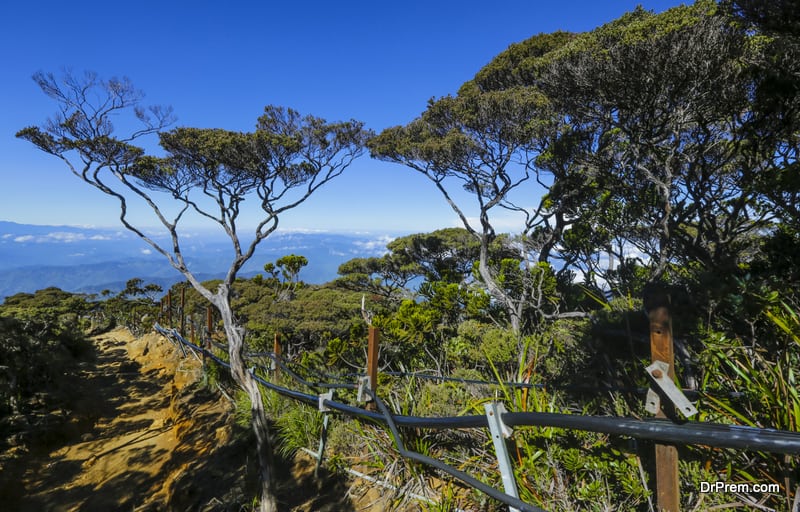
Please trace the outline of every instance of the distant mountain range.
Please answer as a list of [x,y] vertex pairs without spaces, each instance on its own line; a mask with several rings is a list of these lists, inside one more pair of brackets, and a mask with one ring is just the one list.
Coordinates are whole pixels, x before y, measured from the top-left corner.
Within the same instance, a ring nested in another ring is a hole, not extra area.
[[[0,300],[19,292],[32,292],[52,285],[71,292],[96,293],[106,289],[116,292],[123,289],[127,280],[137,276],[147,283],[156,283],[165,288],[184,278],[169,265],[165,258],[133,234],[124,230],[55,226],[26,225],[0,220]],[[339,264],[357,257],[379,256],[386,251],[385,245],[393,238],[387,235],[373,235],[294,232],[276,232],[264,241],[239,275],[251,276],[262,271],[263,265],[288,254],[304,255],[310,263],[301,273],[301,279],[309,283],[321,284],[336,278]],[[191,269],[203,280],[222,277],[229,266],[232,253],[230,242],[223,235],[186,232],[182,239],[182,250]],[[163,235],[152,234],[155,241],[167,241]]]

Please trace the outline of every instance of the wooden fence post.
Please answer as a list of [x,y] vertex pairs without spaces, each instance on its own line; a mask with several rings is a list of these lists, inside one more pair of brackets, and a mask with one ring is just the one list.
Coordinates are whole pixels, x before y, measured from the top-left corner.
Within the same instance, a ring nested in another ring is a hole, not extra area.
[[[282,348],[280,338],[280,333],[276,332],[274,336],[273,347],[273,352],[275,356],[279,359],[282,353]],[[276,361],[273,362],[274,376],[277,378],[280,374],[280,367]]]
[[185,311],[185,290],[186,290],[185,286],[181,286],[181,295],[180,316],[181,320],[180,321],[180,335],[185,337],[185,318],[186,320]]
[[172,328],[172,293],[171,288],[169,291],[168,289],[167,300],[167,326],[168,328]]
[[210,339],[213,333],[213,312],[211,306],[207,306],[206,314],[207,334],[208,339]]
[[[652,362],[663,361],[669,365],[669,378],[674,380],[674,354],[670,305],[670,296],[664,289],[654,287],[644,291],[644,305],[649,317],[650,327],[651,357]],[[670,445],[656,444],[655,449],[657,497],[657,511],[678,512],[680,503],[678,464],[678,456],[677,447]],[[656,418],[667,418],[664,409],[670,410],[672,404],[661,400],[661,406],[656,414]],[[670,415],[674,417],[674,409]]]
[[[367,374],[370,380],[371,391],[374,393],[377,389],[378,375],[378,357],[380,338],[380,333],[379,329],[373,326],[369,326],[368,343],[367,368]],[[374,402],[372,402],[370,407],[374,407]]]

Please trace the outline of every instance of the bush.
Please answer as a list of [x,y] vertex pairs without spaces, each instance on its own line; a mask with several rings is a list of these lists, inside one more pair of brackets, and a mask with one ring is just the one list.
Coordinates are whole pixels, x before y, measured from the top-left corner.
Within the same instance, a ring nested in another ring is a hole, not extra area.
[[23,319],[0,316],[0,416],[20,411],[26,399],[56,383],[76,358],[86,354],[90,348],[88,341],[75,326],[64,328],[48,319],[42,320],[30,315]]
[[517,360],[518,342],[511,331],[486,324],[473,320],[468,320],[458,325],[458,335],[446,341],[445,348],[448,361],[456,367],[479,368],[489,373],[490,367],[489,362],[500,370],[505,370],[506,373],[512,369]]

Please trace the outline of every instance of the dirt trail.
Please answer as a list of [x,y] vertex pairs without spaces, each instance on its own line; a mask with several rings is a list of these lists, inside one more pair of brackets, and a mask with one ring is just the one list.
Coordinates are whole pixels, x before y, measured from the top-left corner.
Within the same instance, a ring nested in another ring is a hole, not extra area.
[[[117,511],[151,512],[160,511],[238,512],[251,509],[257,486],[250,430],[235,425],[231,403],[197,382],[202,378],[202,362],[190,355],[183,357],[173,344],[155,333],[136,339],[127,330],[119,329],[93,338],[97,358],[81,364],[81,372],[67,376],[57,393],[62,409],[45,413],[54,419],[45,436],[39,436],[17,454],[9,453],[0,462],[0,510],[27,512]],[[281,510],[300,512],[375,512],[387,510],[392,499],[382,489],[326,472],[325,478],[314,478],[314,462],[302,453],[291,460],[277,460],[277,493]]]
[[196,383],[202,372],[200,361],[190,356],[183,359],[173,345],[159,335],[150,334],[136,340],[127,330],[118,329],[93,339],[97,349],[96,364],[86,364],[69,395],[73,398],[68,411],[69,421],[64,427],[71,435],[66,444],[47,453],[31,453],[20,472],[15,489],[5,502],[12,510],[29,511],[208,509],[206,505],[222,502],[204,493],[197,486],[216,480],[212,489],[219,490],[226,476],[218,473],[232,470],[229,464],[221,464],[215,473],[212,463],[220,463],[220,457],[233,461],[234,454],[219,453],[226,448],[230,434],[230,406],[206,390],[189,384]]

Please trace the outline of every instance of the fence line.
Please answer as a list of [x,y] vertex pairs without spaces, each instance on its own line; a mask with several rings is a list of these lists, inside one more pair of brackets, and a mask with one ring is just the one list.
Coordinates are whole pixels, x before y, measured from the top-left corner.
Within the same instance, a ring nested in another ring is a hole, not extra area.
[[[547,389],[561,391],[590,392],[594,393],[601,392],[609,392],[632,393],[643,395],[647,393],[649,388],[643,387],[599,386],[561,385],[548,382],[528,383],[524,382],[492,381],[445,376],[422,372],[385,371],[380,374],[393,377],[408,378],[483,386],[495,386],[506,387],[510,389]],[[711,393],[701,390],[685,388],[680,390],[689,397],[709,396],[717,398],[729,398],[733,399],[745,397],[745,392]],[[339,380],[347,378],[356,379],[366,377],[367,373],[349,373],[338,375],[329,374],[314,368],[307,369],[322,378],[333,380]],[[247,357],[259,357],[268,358],[274,360],[277,356],[282,361],[281,368],[285,368],[290,362],[271,352],[253,352],[247,354]],[[214,342],[214,346],[223,351],[227,351],[227,345]]]
[[[665,443],[684,445],[698,445],[794,455],[800,454],[800,433],[779,430],[701,422],[674,423],[666,419],[641,420],[626,418],[528,412],[505,412],[500,415],[502,423],[510,427],[552,427],[619,435]],[[469,475],[432,458],[406,449],[397,427],[435,429],[489,428],[487,416],[477,415],[446,417],[424,417],[393,414],[379,396],[366,386],[360,386],[372,399],[379,411],[371,411],[317,395],[313,395],[274,384],[256,375],[254,367],[250,370],[256,380],[264,387],[306,404],[335,411],[352,417],[386,425],[392,433],[401,456],[421,462],[447,473],[474,488],[521,512],[542,512],[542,510],[515,497],[493,488]],[[272,353],[258,353],[258,357],[268,357],[295,381],[312,389],[360,389],[359,384],[310,382],[291,370],[283,359]],[[186,347],[209,358],[224,367],[231,368],[228,363],[206,349],[188,342],[174,329],[168,330],[156,324],[154,329],[185,351]]]

